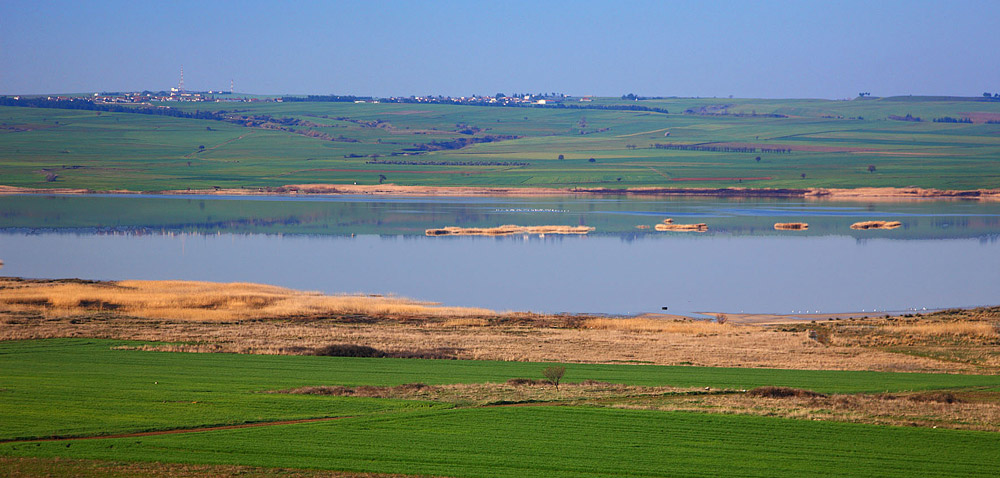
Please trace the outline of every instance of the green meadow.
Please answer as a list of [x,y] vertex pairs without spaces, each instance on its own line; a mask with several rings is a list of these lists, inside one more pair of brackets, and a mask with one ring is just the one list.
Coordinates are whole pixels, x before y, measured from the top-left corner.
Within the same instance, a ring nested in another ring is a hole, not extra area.
[[[262,392],[311,385],[392,385],[417,382],[432,384],[498,382],[517,377],[540,377],[542,363],[145,352],[122,348],[140,343],[89,339],[59,339],[0,342],[0,455],[84,459],[242,465],[456,476],[699,476],[730,474],[765,476],[777,474],[883,476],[995,476],[1000,470],[1000,437],[997,433],[824,422],[765,417],[610,409],[586,406],[460,407],[450,404],[390,399],[274,394]],[[841,393],[950,389],[1000,390],[1000,376],[581,364],[567,364],[566,381],[599,380],[626,384],[739,389],[765,385],[785,385]],[[320,417],[345,417],[332,421],[150,436],[61,441],[32,441],[52,436],[86,436]]]
[[[971,98],[897,97],[842,100],[666,99],[633,102],[602,98],[587,106],[642,106],[670,112],[538,107],[494,107],[428,104],[371,104],[304,102],[268,103],[195,103],[170,105],[188,111],[224,111],[252,117],[298,121],[288,126],[249,127],[228,122],[119,113],[0,106],[0,167],[4,185],[49,188],[123,189],[143,191],[188,189],[277,187],[292,184],[375,184],[382,181],[401,185],[576,188],[695,187],[738,187],[771,188],[911,186],[948,189],[994,188],[1000,181],[1000,102]],[[752,146],[756,153],[655,148],[655,144],[705,147]],[[456,149],[439,149],[439,145],[460,140],[472,144]],[[969,118],[973,123],[933,122],[945,118]],[[781,153],[762,152],[761,148],[792,150]],[[907,114],[923,121],[901,121]]]

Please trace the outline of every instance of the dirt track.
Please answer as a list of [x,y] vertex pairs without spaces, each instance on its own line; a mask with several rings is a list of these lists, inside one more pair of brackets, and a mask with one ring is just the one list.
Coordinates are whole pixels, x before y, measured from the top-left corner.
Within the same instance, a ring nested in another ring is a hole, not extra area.
[[200,427],[142,432],[119,434],[72,437],[53,437],[28,439],[0,440],[0,443],[16,443],[82,440],[127,438],[201,432],[270,426],[286,425],[337,420],[348,418],[353,418],[350,416],[340,416],[336,417],[329,417],[293,420],[248,423],[235,425]]

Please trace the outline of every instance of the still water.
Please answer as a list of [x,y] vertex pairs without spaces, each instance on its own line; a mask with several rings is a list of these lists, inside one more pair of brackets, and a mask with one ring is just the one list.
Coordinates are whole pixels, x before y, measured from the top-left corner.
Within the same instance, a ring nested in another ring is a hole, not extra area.
[[[585,199],[534,199],[320,198],[304,201],[192,198],[84,198],[0,197],[0,275],[19,277],[109,279],[176,279],[260,282],[308,290],[392,294],[448,304],[511,310],[629,314],[662,311],[691,314],[702,311],[780,313],[916,310],[1000,303],[1000,206],[965,202],[879,203],[874,204],[780,201]],[[590,224],[598,229],[588,236],[425,237],[423,228],[450,226],[492,226],[522,224]],[[710,233],[655,232],[634,227],[654,224],[666,217],[709,224]],[[868,219],[901,220],[905,227],[891,231],[851,231],[850,223]],[[773,231],[774,221],[809,221],[807,233]]]

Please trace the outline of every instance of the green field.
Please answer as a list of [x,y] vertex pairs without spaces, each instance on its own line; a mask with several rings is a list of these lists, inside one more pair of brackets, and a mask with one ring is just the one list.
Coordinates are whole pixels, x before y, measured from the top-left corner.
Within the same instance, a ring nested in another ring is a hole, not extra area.
[[[997,433],[878,426],[759,417],[560,406],[457,408],[452,404],[399,400],[260,393],[269,390],[310,385],[390,385],[420,381],[428,384],[499,382],[516,377],[540,377],[541,363],[168,353],[121,350],[129,342],[77,339],[0,342],[0,455],[246,465],[460,476],[653,476],[734,474],[760,476],[780,474],[886,476],[995,476],[1000,470],[1000,437]],[[567,381],[595,380],[642,385],[706,386],[737,389],[765,385],[789,385],[830,393],[949,389],[1000,390],[1000,376],[575,364],[568,364]],[[55,442],[23,440],[51,436],[85,436],[310,417],[348,417],[336,421],[167,435]]]
[[[0,168],[5,186],[153,190],[274,187],[291,184],[376,184],[383,175],[386,182],[404,185],[442,186],[579,187],[742,187],[771,188],[912,186],[949,189],[995,188],[1000,182],[1000,123],[1000,102],[955,98],[898,97],[843,101],[813,100],[676,99],[629,102],[602,98],[592,105],[637,105],[668,110],[669,115],[657,112],[562,108],[526,108],[423,104],[286,103],[198,103],[173,105],[186,111],[238,111],[240,115],[298,120],[301,124],[274,129],[247,127],[227,122],[119,113],[0,106]],[[652,144],[711,145],[719,143],[747,144],[759,148],[755,153],[653,149]],[[518,138],[414,154],[422,145],[491,136]],[[944,117],[973,119],[973,124],[932,122]],[[791,153],[763,153],[763,147],[792,149]],[[924,119],[919,122],[888,119],[908,115]],[[367,164],[374,160],[410,164]],[[50,172],[59,177],[45,181]]]

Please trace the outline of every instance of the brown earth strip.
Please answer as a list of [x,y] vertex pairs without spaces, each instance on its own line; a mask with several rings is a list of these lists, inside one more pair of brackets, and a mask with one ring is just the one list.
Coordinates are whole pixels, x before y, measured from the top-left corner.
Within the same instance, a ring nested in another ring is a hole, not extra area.
[[42,476],[50,478],[131,478],[135,477],[154,478],[217,478],[221,477],[244,478],[417,478],[427,475],[412,475],[281,468],[269,468],[239,465],[186,464],[177,463],[148,462],[134,462],[76,459],[57,457],[52,458],[0,456],[0,474],[7,478],[33,478]]
[[71,437],[53,437],[24,439],[0,440],[0,443],[21,443],[103,439],[110,439],[127,438],[203,432],[271,426],[275,426],[318,422],[354,418],[350,416],[341,416],[337,417],[327,417],[304,419],[260,422],[232,425],[199,427],[142,432],[119,434],[102,435]]

